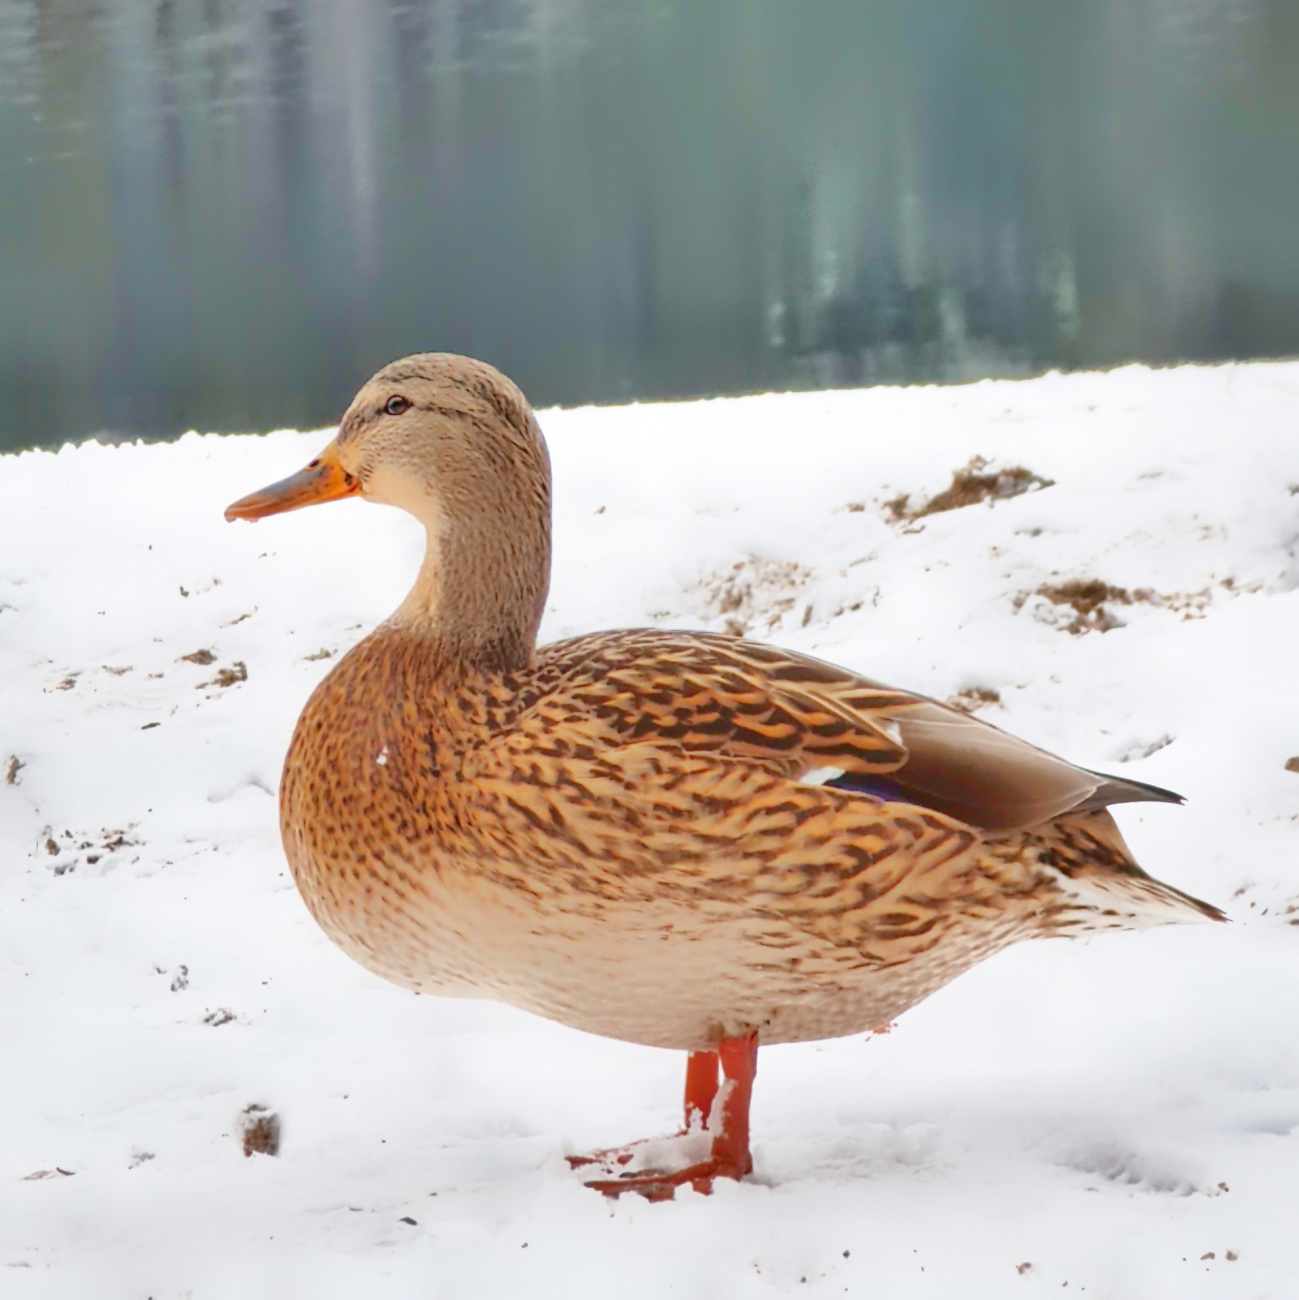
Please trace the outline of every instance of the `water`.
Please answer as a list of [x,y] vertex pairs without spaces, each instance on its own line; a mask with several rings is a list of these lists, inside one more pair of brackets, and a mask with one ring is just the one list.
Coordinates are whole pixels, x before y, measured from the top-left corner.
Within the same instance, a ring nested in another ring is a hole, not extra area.
[[328,423],[375,367],[410,350],[445,349],[479,354],[512,373],[538,405],[882,381],[949,380],[1066,367],[1299,353],[1299,4],[1286,0],[546,0],[0,0],[0,448],[102,433],[119,436]]

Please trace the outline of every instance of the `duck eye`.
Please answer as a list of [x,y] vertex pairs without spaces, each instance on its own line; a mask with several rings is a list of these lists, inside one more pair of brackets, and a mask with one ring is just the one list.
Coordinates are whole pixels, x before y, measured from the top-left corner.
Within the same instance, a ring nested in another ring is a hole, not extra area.
[[394,395],[388,399],[383,408],[388,415],[398,416],[409,410],[412,404],[408,399],[400,395]]

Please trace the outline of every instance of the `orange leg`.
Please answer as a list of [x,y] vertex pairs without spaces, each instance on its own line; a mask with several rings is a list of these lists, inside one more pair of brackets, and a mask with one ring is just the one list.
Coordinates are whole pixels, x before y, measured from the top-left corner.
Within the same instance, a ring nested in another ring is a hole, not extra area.
[[[615,1177],[590,1181],[587,1186],[613,1197],[632,1190],[653,1201],[672,1199],[676,1188],[688,1183],[698,1192],[710,1194],[715,1177],[740,1179],[753,1170],[749,1144],[749,1109],[757,1066],[758,1036],[756,1031],[742,1037],[721,1041],[716,1052],[692,1053],[687,1065],[686,1116],[688,1130],[693,1115],[706,1115],[705,1131],[713,1135],[709,1159],[675,1170],[628,1170]],[[591,1158],[569,1157],[573,1167],[595,1162],[627,1165],[634,1157],[634,1146]],[[719,1092],[717,1077],[718,1063],[726,1084]]]
[[717,1051],[694,1052],[688,1056],[684,1103],[684,1129],[688,1132],[697,1122],[700,1127],[706,1127],[719,1086],[718,1072],[719,1060]]

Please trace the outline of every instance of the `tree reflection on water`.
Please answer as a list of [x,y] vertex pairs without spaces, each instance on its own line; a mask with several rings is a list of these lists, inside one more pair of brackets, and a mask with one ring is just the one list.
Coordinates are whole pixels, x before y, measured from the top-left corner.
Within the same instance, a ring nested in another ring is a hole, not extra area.
[[1286,0],[824,0],[344,0],[102,0],[0,0],[0,447],[110,430],[128,434],[328,422],[371,368],[406,351],[434,348],[474,352],[508,369],[539,404],[882,381],[951,380],[1071,365],[1299,353],[1299,7]]

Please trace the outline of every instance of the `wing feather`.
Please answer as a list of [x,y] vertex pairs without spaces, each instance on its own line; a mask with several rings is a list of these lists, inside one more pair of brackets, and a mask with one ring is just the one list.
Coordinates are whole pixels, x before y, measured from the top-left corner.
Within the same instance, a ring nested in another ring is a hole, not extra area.
[[648,630],[601,634],[553,644],[539,652],[538,674],[550,682],[532,706],[553,736],[559,716],[588,743],[600,746],[642,743],[756,763],[798,779],[825,780],[827,768],[842,773],[828,782],[836,787],[916,803],[990,831],[1040,825],[1063,814],[1138,799],[1181,801],[1171,792],[1089,771],[1018,739],[981,720],[923,696],[895,689],[806,655],[718,635]]

